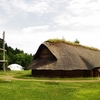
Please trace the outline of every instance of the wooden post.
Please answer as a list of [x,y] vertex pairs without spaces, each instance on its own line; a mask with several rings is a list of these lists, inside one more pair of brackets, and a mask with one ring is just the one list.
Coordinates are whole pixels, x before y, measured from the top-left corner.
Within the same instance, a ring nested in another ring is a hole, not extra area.
[[93,76],[93,70],[94,69],[90,70],[90,74],[92,78]]
[[3,65],[3,71],[6,71],[5,64],[6,63],[5,60],[5,30],[3,33],[3,62],[4,60]]
[[2,47],[0,48],[0,52],[2,52],[2,60],[1,58],[0,63],[4,64],[3,65],[2,68],[3,66],[3,71],[6,71],[6,69],[5,65],[7,61],[6,59],[5,61],[5,30],[3,33],[3,39],[0,38],[0,43],[2,43]]

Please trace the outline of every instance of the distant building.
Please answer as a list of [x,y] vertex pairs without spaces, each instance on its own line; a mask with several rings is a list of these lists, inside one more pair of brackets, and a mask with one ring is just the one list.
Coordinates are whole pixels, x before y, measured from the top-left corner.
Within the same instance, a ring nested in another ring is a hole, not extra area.
[[12,64],[7,67],[11,70],[16,70],[14,71],[19,70],[23,70],[23,67],[21,65],[17,64]]

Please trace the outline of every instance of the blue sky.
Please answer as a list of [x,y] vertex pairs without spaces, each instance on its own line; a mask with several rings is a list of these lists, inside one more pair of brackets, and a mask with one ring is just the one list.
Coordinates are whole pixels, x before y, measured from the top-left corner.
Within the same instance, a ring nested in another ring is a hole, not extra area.
[[100,49],[100,38],[99,40],[100,34],[100,0],[0,0],[0,37],[2,37],[2,34],[4,30],[6,34],[6,41],[11,47],[16,48],[16,47],[20,49],[25,51],[26,53],[30,53],[34,54],[41,43],[51,38],[64,38],[69,41],[75,41],[77,38],[80,42],[80,44],[92,47],[95,47]]

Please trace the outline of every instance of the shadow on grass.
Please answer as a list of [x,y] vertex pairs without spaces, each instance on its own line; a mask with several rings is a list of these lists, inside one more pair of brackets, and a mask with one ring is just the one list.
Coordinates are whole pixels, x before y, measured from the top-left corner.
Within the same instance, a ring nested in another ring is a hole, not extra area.
[[30,74],[24,74],[26,75],[21,75],[13,76],[16,78],[28,79],[32,79],[34,77]]
[[59,83],[57,82],[45,82],[45,84],[50,85],[59,85]]
[[11,83],[11,80],[6,80],[0,79],[0,83]]

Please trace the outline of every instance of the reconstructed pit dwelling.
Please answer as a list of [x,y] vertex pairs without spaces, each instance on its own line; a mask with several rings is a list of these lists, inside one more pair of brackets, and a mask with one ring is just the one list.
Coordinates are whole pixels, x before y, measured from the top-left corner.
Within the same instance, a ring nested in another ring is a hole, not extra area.
[[58,40],[60,39],[53,41],[54,40],[50,40],[46,41],[40,45],[34,57],[34,59],[27,68],[32,69],[32,74],[33,76],[44,77],[97,77],[99,75],[100,61],[100,50],[99,50],[92,48],[87,47],[74,43],[68,42],[63,40]]

